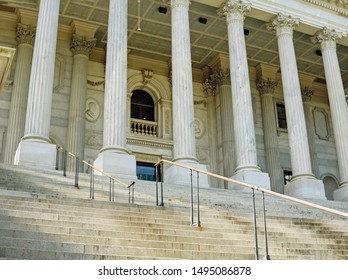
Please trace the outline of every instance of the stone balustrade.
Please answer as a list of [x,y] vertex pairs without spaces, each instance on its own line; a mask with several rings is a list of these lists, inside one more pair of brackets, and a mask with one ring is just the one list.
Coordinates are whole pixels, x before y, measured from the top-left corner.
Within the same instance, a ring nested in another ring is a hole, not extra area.
[[151,136],[157,137],[157,126],[158,126],[157,122],[142,120],[138,119],[134,119],[132,118],[130,122],[130,124],[131,132],[138,135]]

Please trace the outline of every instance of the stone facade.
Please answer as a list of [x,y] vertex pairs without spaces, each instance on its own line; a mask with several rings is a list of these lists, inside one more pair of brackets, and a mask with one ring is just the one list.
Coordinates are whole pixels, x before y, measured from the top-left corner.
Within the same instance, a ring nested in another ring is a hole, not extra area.
[[[126,179],[135,179],[137,162],[152,164],[163,158],[301,198],[348,200],[348,149],[346,143],[348,127],[348,108],[345,98],[348,86],[347,71],[347,45],[348,7],[344,1],[304,1],[277,3],[266,1],[203,1],[173,0],[162,4],[171,11],[169,18],[162,14],[156,16],[162,24],[163,34],[146,20],[149,14],[145,14],[140,31],[127,25],[137,18],[135,1],[111,1],[106,7],[89,6],[100,16],[87,19],[82,16],[67,16],[72,1],[66,1],[63,14],[58,14],[59,1],[31,0],[28,7],[12,7],[10,0],[7,9],[0,7],[0,48],[17,50],[5,80],[1,85],[0,106],[0,161],[10,164],[27,164],[53,169],[56,158],[56,147],[63,147],[105,171]],[[133,90],[145,91],[154,102],[154,121],[135,119],[130,116]],[[165,179],[178,184],[188,184],[185,174],[172,166],[166,172]],[[211,178],[202,178],[202,185],[206,187],[231,188],[236,187]],[[193,18],[201,12],[207,15],[207,27],[211,22],[217,26],[216,33]],[[152,35],[151,27],[158,33],[152,39],[161,39],[166,48],[159,44],[149,47],[145,37]],[[282,127],[280,117],[282,108],[286,108],[286,128]],[[162,5],[151,1],[153,13]],[[306,45],[314,52],[304,57]],[[292,174],[291,182],[285,184],[286,175]],[[267,50],[257,48],[257,44],[264,44]],[[68,163],[69,170],[74,170],[73,162]],[[81,167],[81,172],[88,172],[88,167]],[[323,68],[319,74],[314,66]],[[265,44],[267,37],[272,43]],[[213,43],[219,37],[222,41]]]

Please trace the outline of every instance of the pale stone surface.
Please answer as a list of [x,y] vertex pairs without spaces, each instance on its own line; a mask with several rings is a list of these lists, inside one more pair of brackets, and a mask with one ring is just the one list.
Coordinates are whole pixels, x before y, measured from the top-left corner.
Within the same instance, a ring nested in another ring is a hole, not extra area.
[[236,164],[235,174],[231,178],[239,180],[245,180],[244,182],[249,183],[250,176],[240,176],[240,174],[249,174],[250,171],[254,176],[260,175],[259,180],[262,185],[266,188],[270,189],[270,185],[269,176],[262,173],[260,168],[257,163],[257,156],[252,103],[248,70],[246,48],[243,28],[245,14],[250,11],[250,3],[235,1],[228,1],[222,5],[218,13],[222,16],[226,17],[228,32],[230,59],[230,71],[232,91],[234,133]]
[[[51,162],[55,163],[56,153],[49,152],[44,156],[40,151],[39,156],[35,156],[42,144],[42,151],[51,146],[49,138],[51,114],[52,96],[54,74],[55,58],[57,41],[59,10],[60,1],[54,1],[44,0],[40,2],[40,6],[33,58],[30,80],[25,129],[24,136],[16,152],[16,164],[31,164],[34,157],[38,162],[42,161],[43,163],[48,164],[47,168],[51,168]],[[36,149],[31,149],[34,140]],[[38,138],[42,141],[35,142]],[[27,140],[31,143],[24,144]]]
[[14,164],[14,156],[19,143],[24,134],[25,122],[30,76],[30,70],[33,54],[33,46],[35,35],[35,28],[19,23],[17,29],[17,40],[18,44],[17,51],[17,61],[15,70],[14,85],[11,100],[10,110],[8,124],[6,147],[4,157],[4,162],[10,164]]
[[[325,199],[324,185],[321,181],[316,179],[312,173],[307,133],[300,86],[293,40],[293,29],[299,24],[299,20],[279,13],[271,22],[268,28],[275,31],[278,39],[278,45],[280,60],[282,80],[284,92],[284,97],[286,109],[286,114],[288,130],[293,178],[297,178],[286,185],[285,194],[301,197],[301,195],[308,196],[312,191],[314,196],[318,198],[322,194],[322,199]],[[310,182],[307,178],[311,178]],[[317,188],[315,190],[315,183]],[[300,190],[302,186],[303,190]]]
[[127,13],[128,1],[121,1],[111,0],[109,6],[108,37],[106,67],[105,88],[104,111],[103,147],[94,163],[97,167],[108,173],[116,175],[124,174],[132,176],[136,176],[136,164],[135,157],[129,155],[126,146],[126,122],[127,118],[126,114],[127,88]]
[[16,152],[14,159],[14,165],[25,165],[33,167],[37,167],[45,169],[49,169],[54,170],[56,166],[56,145],[51,144],[44,141],[30,139],[25,141],[20,142],[19,146]]
[[336,40],[342,38],[342,33],[334,30],[330,30],[327,28],[323,28],[323,30],[318,32],[314,38],[315,41],[321,43],[322,54],[329,97],[330,102],[331,114],[333,121],[333,126],[335,137],[335,139],[340,176],[340,183],[339,187],[346,190],[339,190],[334,196],[335,199],[340,200],[348,200],[348,147],[347,143],[348,135],[348,131],[347,127],[348,121],[347,104],[345,101],[345,95],[336,49]]
[[[189,163],[204,169],[206,168],[198,163],[196,156],[195,125],[194,116],[193,91],[190,46],[189,17],[189,1],[171,0],[172,18],[172,72],[173,92],[172,96],[173,102],[173,133],[174,146],[173,149],[174,161],[183,164]],[[188,185],[189,181],[184,180],[178,175],[185,171],[176,166],[171,166],[166,173],[166,179],[175,184],[183,184]],[[203,178],[201,182],[208,182],[208,178]]]

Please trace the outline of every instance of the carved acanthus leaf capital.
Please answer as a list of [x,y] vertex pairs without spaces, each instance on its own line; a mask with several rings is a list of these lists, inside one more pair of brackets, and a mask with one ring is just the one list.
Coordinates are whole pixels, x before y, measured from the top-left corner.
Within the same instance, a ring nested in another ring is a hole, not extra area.
[[261,78],[256,81],[256,83],[257,89],[261,95],[266,94],[274,94],[275,89],[278,84],[278,81],[274,80],[273,80],[269,78],[267,80]]
[[219,69],[213,73],[210,77],[210,78],[215,85],[216,83],[216,86],[220,86],[224,84],[228,84],[229,85],[231,84],[230,79],[230,70],[228,69]]
[[327,41],[333,41],[335,42],[343,37],[343,33],[342,32],[338,32],[332,29],[330,29],[326,27],[323,28],[323,29],[317,32],[316,33],[313,37],[311,37],[312,42],[316,44],[317,43],[321,43]]
[[244,21],[245,15],[250,12],[251,8],[251,3],[246,1],[240,0],[228,0],[224,3],[223,3],[217,11],[218,16],[222,17],[226,17],[227,21],[237,20]]
[[79,36],[75,34],[74,33],[71,45],[71,49],[73,53],[73,55],[77,55],[79,54],[86,55],[88,58],[92,50],[96,43],[96,39],[92,38],[93,39],[88,39],[84,37]]
[[207,79],[202,83],[203,89],[203,90],[207,95],[208,96],[215,96],[216,94],[216,85],[211,79]]
[[301,93],[303,102],[309,102],[311,100],[314,93],[314,90],[309,88],[309,87],[306,86],[306,87],[301,88]]
[[18,23],[17,26],[17,32],[16,37],[18,44],[18,45],[23,44],[28,44],[33,45],[35,40],[36,28],[32,26],[28,25],[23,25],[25,24]]
[[172,1],[167,1],[168,4],[169,2],[172,9],[177,8],[185,8],[189,9],[189,5],[192,3],[188,0],[170,0]]
[[293,30],[298,26],[300,21],[298,18],[294,18],[288,15],[284,15],[283,13],[278,13],[278,15],[272,19],[271,20],[269,24],[267,25],[267,29],[270,31],[276,32],[277,36],[279,36],[283,34],[292,34]]

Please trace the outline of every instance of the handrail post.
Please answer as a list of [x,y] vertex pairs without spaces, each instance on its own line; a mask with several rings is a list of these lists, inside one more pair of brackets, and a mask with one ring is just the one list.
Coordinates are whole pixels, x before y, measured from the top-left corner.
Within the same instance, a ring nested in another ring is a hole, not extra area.
[[268,250],[268,245],[267,230],[266,219],[265,202],[264,192],[262,190],[262,194],[263,210],[263,214],[264,226],[264,230],[265,246],[265,258],[266,260],[270,260],[270,258]]
[[56,165],[55,169],[58,170],[59,170],[59,152],[61,148],[60,145],[58,148],[57,146],[56,153]]
[[79,177],[78,179],[79,167],[79,159],[78,157],[74,158],[76,159],[75,164],[75,187],[78,188],[79,188],[78,183],[78,181]]
[[91,168],[90,181],[90,199],[94,200],[94,168]]
[[161,202],[159,206],[163,206],[162,207],[164,206],[163,193],[163,187],[164,175],[163,162],[161,162],[160,165],[160,174],[159,174],[161,182]]
[[115,180],[113,178],[112,183],[112,200],[113,202],[115,198],[114,187]]
[[112,191],[112,180],[113,179],[109,178],[109,201],[111,201]]
[[194,216],[192,215],[194,215],[193,211],[194,213],[193,204],[193,172],[191,168],[190,171],[190,210],[191,222],[191,226],[194,225]]
[[257,229],[256,213],[255,202],[255,192],[253,188],[252,190],[252,194],[253,210],[253,215],[254,231],[255,247],[255,254],[256,260],[259,260],[258,244]]
[[67,156],[67,152],[65,149],[63,152],[63,176],[66,177],[66,168]]
[[134,191],[135,185],[133,181],[132,190],[132,204],[134,204]]
[[156,206],[160,206],[158,204],[158,189],[159,175],[158,173],[159,165],[155,165],[155,169],[156,185]]
[[200,227],[201,227],[200,214],[200,203],[199,188],[200,188],[199,181],[199,171],[197,171],[197,221],[198,219],[197,226]]

